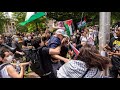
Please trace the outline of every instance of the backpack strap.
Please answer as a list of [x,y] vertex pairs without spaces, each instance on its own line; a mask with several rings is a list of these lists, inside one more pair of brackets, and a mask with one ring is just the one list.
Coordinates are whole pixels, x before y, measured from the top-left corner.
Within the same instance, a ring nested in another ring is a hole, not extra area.
[[2,64],[0,67],[0,78],[2,78],[1,71],[4,67],[10,64],[11,63],[4,63],[6,64]]
[[6,64],[2,64],[0,67],[0,71],[7,65],[11,64],[9,63],[4,63]]
[[88,68],[85,72],[81,78],[84,78],[86,74],[87,74],[90,69]]

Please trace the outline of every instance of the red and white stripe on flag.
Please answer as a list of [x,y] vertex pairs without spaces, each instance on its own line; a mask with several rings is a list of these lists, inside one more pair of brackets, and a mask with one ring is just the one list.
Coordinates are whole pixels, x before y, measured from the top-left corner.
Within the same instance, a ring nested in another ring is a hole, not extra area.
[[70,45],[76,55],[78,56],[80,52],[70,43]]

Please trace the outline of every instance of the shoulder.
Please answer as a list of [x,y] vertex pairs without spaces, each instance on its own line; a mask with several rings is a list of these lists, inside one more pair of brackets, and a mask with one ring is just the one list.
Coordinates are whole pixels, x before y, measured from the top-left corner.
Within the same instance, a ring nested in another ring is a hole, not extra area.
[[115,39],[117,38],[113,37],[109,40],[112,41],[117,40]]
[[86,64],[83,62],[79,60],[71,60],[63,66],[68,67],[71,69],[75,69],[73,70],[77,69],[76,70],[82,69],[86,69]]
[[7,72],[10,72],[15,71],[15,67],[11,64],[10,64],[6,66]]
[[87,69],[85,63],[81,61],[77,60],[70,60],[70,61],[66,63],[61,67],[60,68],[57,72],[58,79],[59,78],[80,78]]
[[58,37],[54,36],[53,35],[53,40],[56,41],[60,40]]
[[78,60],[70,60],[69,64],[70,62],[70,64],[81,65],[85,66],[85,62]]
[[45,54],[47,54],[45,53],[49,54],[49,48],[46,46],[42,46],[44,47],[39,47],[37,50],[42,53]]
[[7,66],[6,64],[7,69],[12,68],[14,68],[12,64],[8,64]]

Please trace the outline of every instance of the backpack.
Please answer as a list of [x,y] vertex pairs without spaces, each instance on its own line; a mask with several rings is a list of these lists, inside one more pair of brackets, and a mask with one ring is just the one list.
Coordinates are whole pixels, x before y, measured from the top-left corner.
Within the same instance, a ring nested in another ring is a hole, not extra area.
[[42,51],[42,47],[38,48],[40,49],[29,50],[29,57],[32,63],[30,67],[32,71],[39,75],[40,76],[42,76],[44,74],[44,70],[42,64],[42,58],[40,52]]
[[1,71],[4,67],[10,64],[11,63],[5,63],[1,65],[0,68],[0,78],[2,78]]

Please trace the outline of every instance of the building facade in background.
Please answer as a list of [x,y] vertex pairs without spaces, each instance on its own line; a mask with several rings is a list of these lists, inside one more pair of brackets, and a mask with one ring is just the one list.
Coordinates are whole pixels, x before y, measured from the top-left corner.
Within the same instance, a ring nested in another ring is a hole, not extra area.
[[8,20],[4,25],[4,34],[10,34],[11,35],[16,34],[16,32],[15,21],[11,18],[10,17],[8,13],[9,12],[5,12],[5,16]]

